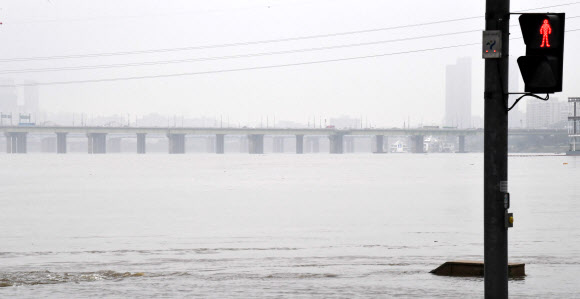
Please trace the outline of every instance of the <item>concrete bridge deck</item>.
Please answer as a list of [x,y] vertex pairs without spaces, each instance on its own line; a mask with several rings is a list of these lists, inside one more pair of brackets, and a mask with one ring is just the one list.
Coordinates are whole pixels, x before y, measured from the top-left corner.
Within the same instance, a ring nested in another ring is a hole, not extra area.
[[[388,128],[354,129],[316,128],[213,128],[191,127],[116,127],[94,126],[0,126],[0,132],[47,133],[82,133],[135,134],[139,133],[156,134],[172,134],[205,135],[221,134],[226,135],[251,135],[255,134],[266,135],[358,135],[409,136],[415,136],[420,135],[427,136],[431,135],[442,136],[462,136],[483,135],[483,129],[430,128]],[[509,135],[554,135],[567,134],[567,129],[510,129]]]
[[[27,153],[27,134],[34,134],[45,135],[50,134],[56,134],[57,153],[67,153],[67,134],[76,135],[81,134],[88,137],[88,153],[107,153],[107,135],[112,136],[117,139],[132,136],[137,137],[137,153],[146,153],[146,136],[166,136],[169,141],[169,153],[185,153],[185,135],[202,136],[214,136],[212,140],[216,153],[224,153],[224,135],[247,136],[247,148],[249,153],[260,154],[264,152],[264,135],[275,136],[276,140],[275,151],[283,151],[284,136],[291,136],[296,139],[296,154],[304,153],[304,136],[314,137],[319,136],[328,137],[330,144],[330,153],[344,153],[345,143],[347,148],[351,147],[352,137],[357,136],[374,136],[374,152],[383,154],[385,141],[390,136],[406,136],[410,138],[412,152],[423,152],[424,136],[458,136],[458,152],[465,152],[465,136],[483,136],[483,129],[429,128],[379,128],[357,129],[313,128],[213,128],[189,127],[137,127],[81,126],[0,126],[0,132],[6,136],[6,153]],[[542,135],[546,136],[557,135],[568,135],[567,130],[545,129],[536,130],[524,129],[511,129],[509,135]],[[115,146],[119,148],[118,139]],[[345,136],[351,136],[348,140]]]

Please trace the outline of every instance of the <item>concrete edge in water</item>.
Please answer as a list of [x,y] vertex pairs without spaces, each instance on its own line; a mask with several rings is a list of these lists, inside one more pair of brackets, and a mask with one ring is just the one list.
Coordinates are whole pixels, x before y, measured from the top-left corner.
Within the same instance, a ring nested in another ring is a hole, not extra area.
[[[450,261],[446,262],[430,272],[431,273],[436,275],[447,276],[474,277],[484,277],[484,263],[480,261],[459,261]],[[510,277],[525,277],[525,263],[508,263],[508,273]]]

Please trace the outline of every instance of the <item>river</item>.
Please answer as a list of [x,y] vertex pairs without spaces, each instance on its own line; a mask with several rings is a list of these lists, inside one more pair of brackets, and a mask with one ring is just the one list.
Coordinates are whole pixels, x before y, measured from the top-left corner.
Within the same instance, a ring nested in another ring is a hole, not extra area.
[[[447,260],[483,260],[483,155],[474,154],[309,154],[225,155],[197,154],[175,155],[160,154],[54,155],[46,154],[0,155],[0,297],[39,298],[105,297],[110,298],[144,297],[279,298],[375,298],[379,297],[454,298],[483,298],[483,279],[434,276],[428,272]],[[526,263],[527,277],[509,282],[510,296],[516,298],[580,298],[580,157],[523,155],[509,157],[509,188],[515,225],[509,232],[509,261]]]

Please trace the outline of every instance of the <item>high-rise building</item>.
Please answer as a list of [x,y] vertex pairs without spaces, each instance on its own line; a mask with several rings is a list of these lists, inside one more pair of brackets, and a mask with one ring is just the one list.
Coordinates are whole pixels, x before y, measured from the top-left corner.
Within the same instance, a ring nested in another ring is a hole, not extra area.
[[[39,111],[39,99],[38,86],[34,85],[29,85],[31,86],[25,86],[23,90],[24,102],[23,109],[25,113],[30,113],[34,115],[37,115]],[[33,84],[36,82],[31,81],[27,81],[25,83],[29,84]]]
[[467,128],[472,127],[471,120],[471,57],[464,57],[458,59],[456,64],[447,65],[446,70],[446,92],[445,121],[445,126],[451,126],[461,128]]
[[543,101],[536,99],[528,99],[526,107],[526,120],[527,128],[549,128],[560,127],[564,128],[567,126],[568,112],[569,107],[567,102],[560,102],[557,98],[553,98],[548,101]]
[[17,113],[18,109],[18,97],[17,92],[14,81],[10,79],[0,79],[0,85],[5,86],[12,86],[10,87],[0,87],[0,112],[5,113]]

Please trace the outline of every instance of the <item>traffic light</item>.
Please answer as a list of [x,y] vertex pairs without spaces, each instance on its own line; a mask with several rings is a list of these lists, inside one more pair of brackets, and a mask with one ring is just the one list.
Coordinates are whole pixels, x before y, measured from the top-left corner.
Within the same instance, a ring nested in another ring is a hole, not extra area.
[[520,25],[524,41],[526,45],[526,56],[519,57],[517,61],[525,84],[525,91],[533,93],[547,93],[562,92],[562,86],[563,57],[564,45],[564,35],[565,13],[530,13],[528,14],[522,14],[519,18]]

